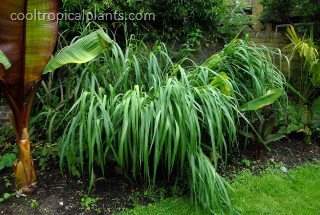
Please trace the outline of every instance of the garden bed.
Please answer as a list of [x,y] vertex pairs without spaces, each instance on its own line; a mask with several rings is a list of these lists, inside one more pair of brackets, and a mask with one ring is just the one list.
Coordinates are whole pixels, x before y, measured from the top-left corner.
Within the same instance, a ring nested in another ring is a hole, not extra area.
[[[167,197],[168,191],[171,185],[167,184],[162,188],[163,194],[156,191],[150,195],[143,184],[131,183],[127,181],[121,176],[114,173],[107,176],[103,179],[98,179],[90,197],[86,196],[86,191],[88,182],[67,177],[63,178],[59,169],[53,168],[47,171],[38,171],[38,175],[39,181],[36,193],[28,197],[11,197],[0,204],[0,214],[66,214],[111,214],[128,208],[132,208],[136,203],[145,204],[156,200],[163,197]],[[247,150],[243,150],[239,153],[232,155],[233,158],[224,174],[227,176],[231,176],[246,168],[258,174],[262,168],[273,166],[277,168],[281,167],[285,167],[289,169],[300,164],[310,162],[314,162],[320,159],[320,145],[303,143],[300,139],[284,139],[281,141],[269,144],[271,152],[263,151],[260,162],[255,161],[255,151],[253,147],[248,146]],[[0,193],[8,193],[13,192],[12,186],[6,186],[7,182],[13,182],[12,170],[8,169],[1,172],[0,185]],[[184,193],[180,191],[180,196]]]

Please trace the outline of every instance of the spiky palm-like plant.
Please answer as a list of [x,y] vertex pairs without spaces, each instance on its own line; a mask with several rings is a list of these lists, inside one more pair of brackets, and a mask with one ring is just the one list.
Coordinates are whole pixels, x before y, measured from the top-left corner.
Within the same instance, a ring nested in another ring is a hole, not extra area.
[[296,77],[299,77],[298,86],[298,92],[294,90],[299,96],[299,104],[301,108],[305,105],[307,106],[307,110],[305,114],[302,118],[303,126],[300,130],[306,135],[306,141],[310,142],[310,137],[312,132],[310,128],[313,116],[312,109],[312,104],[319,94],[317,90],[320,88],[320,59],[319,55],[318,48],[313,39],[314,28],[311,25],[309,38],[305,33],[303,37],[299,37],[295,30],[294,26],[290,26],[287,30],[288,34],[287,35],[292,42],[285,49],[291,49],[292,52],[290,60],[298,59],[300,68],[300,74]]

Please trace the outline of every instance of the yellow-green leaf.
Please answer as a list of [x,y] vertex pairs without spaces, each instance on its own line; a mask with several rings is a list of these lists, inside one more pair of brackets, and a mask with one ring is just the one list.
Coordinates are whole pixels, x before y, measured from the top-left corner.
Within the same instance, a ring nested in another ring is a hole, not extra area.
[[0,64],[4,64],[2,65],[6,68],[4,69],[7,69],[11,67],[11,63],[10,62],[3,52],[0,50]]
[[275,102],[284,92],[284,90],[279,88],[275,88],[270,90],[264,95],[263,96],[248,102],[241,107],[240,110],[242,111],[257,110],[261,108],[271,104]]
[[60,67],[66,64],[73,63],[84,63],[89,61],[95,58],[100,54],[108,49],[109,45],[113,42],[107,34],[101,29],[100,29],[78,40],[74,43],[63,49],[63,50],[50,60],[44,70],[44,74],[51,72]]
[[220,89],[224,94],[229,96],[230,94],[230,88],[228,84],[228,82],[229,78],[225,72],[222,72],[219,74],[220,75],[216,77],[210,82],[210,86],[214,86]]

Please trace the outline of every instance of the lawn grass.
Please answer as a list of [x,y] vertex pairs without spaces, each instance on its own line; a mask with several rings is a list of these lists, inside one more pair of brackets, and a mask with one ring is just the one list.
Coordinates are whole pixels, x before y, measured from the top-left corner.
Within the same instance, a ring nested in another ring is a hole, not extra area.
[[[244,171],[236,177],[232,185],[235,192],[231,193],[231,198],[234,206],[240,214],[266,214],[287,215],[291,214],[300,215],[307,215],[320,214],[320,162],[301,166],[291,170],[287,173],[284,173],[279,170],[269,168],[258,176],[252,175],[248,170]],[[190,200],[181,198],[173,199],[163,199],[157,204],[151,204],[147,206],[136,206],[134,209],[123,212],[122,214],[154,214],[173,215],[177,214],[196,215],[208,214],[205,210],[197,209],[191,204]]]
[[157,215],[175,215],[179,214],[198,215],[203,215],[208,213],[204,210],[200,208],[196,209],[192,204],[190,200],[186,198],[167,198],[169,199],[165,199],[161,200],[158,204],[150,204],[147,206],[143,206],[137,205],[134,209],[123,212],[117,215],[148,215],[152,214]]
[[253,176],[248,172],[244,172],[238,177],[236,179],[232,186],[235,192],[231,194],[232,201],[237,210],[242,214],[275,214],[279,215],[300,214],[306,215],[310,214],[320,214],[320,162],[298,167],[288,173],[283,173],[277,170],[271,170],[269,169],[259,176]]

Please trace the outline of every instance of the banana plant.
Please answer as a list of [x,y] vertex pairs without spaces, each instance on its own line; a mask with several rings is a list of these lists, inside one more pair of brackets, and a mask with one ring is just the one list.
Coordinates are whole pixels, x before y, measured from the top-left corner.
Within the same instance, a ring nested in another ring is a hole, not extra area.
[[286,136],[276,133],[274,135],[273,131],[277,122],[278,114],[277,112],[271,109],[268,111],[267,111],[266,107],[274,103],[284,94],[284,90],[280,88],[275,88],[268,90],[266,94],[260,97],[250,101],[244,104],[240,109],[242,111],[253,111],[262,110],[262,114],[258,114],[260,115],[259,126],[251,132],[245,130],[240,130],[240,133],[246,137],[252,139],[256,144],[256,159],[259,161],[263,145],[265,145],[271,142],[277,141]]
[[[36,177],[35,169],[30,149],[30,140],[28,132],[28,125],[32,103],[41,80],[42,74],[50,72],[68,63],[83,63],[91,60],[107,49],[112,41],[102,29],[96,31],[78,40],[64,49],[54,57],[51,57],[56,42],[58,30],[56,16],[51,16],[57,14],[57,0],[2,0],[0,6],[0,87],[4,94],[12,110],[13,116],[11,119],[16,136],[16,140],[18,147],[18,160],[14,163],[15,185],[17,190],[22,189],[25,194],[29,194],[33,193],[35,189]],[[21,14],[30,18],[21,20],[13,19],[12,14]],[[27,14],[35,14],[34,11],[38,11],[45,16],[31,18]]]

